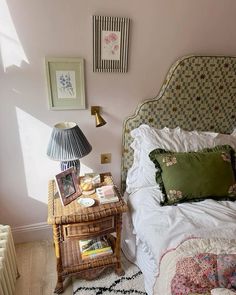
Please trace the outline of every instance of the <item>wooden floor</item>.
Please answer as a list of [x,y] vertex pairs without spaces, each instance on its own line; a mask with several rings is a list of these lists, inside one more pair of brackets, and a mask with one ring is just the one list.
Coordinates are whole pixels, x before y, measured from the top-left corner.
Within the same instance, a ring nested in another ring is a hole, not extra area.
[[[21,278],[17,279],[15,295],[52,295],[56,284],[56,262],[53,245],[51,241],[39,241],[37,242],[28,243],[20,244],[16,245],[16,250],[18,266]],[[66,287],[64,295],[72,295],[72,286],[70,281],[66,282]]]

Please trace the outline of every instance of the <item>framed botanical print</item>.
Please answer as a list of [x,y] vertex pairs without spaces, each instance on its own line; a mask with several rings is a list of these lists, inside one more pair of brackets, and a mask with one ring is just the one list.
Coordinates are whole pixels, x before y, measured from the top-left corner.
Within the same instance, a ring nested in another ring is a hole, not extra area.
[[46,58],[46,70],[48,86],[49,106],[50,109],[55,110],[82,109],[85,109],[85,97],[84,74],[84,60],[81,58]]
[[128,72],[128,58],[129,36],[130,19],[128,18],[109,17],[103,16],[93,16],[93,72]]

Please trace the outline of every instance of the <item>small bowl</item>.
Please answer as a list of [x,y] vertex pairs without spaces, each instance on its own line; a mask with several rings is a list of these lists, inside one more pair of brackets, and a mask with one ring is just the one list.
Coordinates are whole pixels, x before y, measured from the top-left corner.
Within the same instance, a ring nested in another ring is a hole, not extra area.
[[95,204],[95,200],[91,198],[79,198],[77,202],[82,206],[85,207],[90,207],[94,205]]

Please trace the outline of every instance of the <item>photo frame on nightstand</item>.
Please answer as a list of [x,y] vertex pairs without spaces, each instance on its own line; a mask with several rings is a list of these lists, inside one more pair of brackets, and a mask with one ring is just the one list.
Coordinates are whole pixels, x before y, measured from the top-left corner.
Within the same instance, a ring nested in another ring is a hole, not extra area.
[[67,205],[77,198],[82,194],[79,184],[74,167],[72,167],[60,173],[55,176],[55,180],[57,187],[58,193],[62,202],[63,206]]

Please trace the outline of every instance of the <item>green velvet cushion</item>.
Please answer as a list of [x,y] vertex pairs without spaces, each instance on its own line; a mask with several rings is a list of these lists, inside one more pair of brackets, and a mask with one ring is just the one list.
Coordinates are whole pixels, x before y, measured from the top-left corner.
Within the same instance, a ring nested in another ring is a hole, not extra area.
[[188,201],[197,201],[208,198],[211,198],[219,200],[226,199],[236,200],[236,194],[235,171],[233,170],[235,157],[233,149],[229,146],[218,146],[211,149],[207,149],[197,152],[172,152],[159,149],[153,150],[149,155],[150,158],[154,163],[157,169],[156,178],[164,195],[164,200],[161,205],[170,205]]

